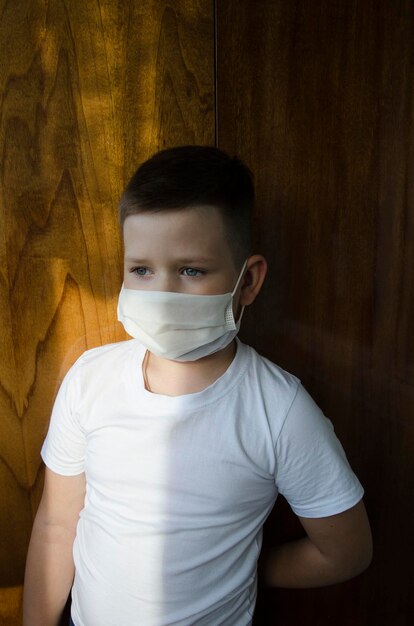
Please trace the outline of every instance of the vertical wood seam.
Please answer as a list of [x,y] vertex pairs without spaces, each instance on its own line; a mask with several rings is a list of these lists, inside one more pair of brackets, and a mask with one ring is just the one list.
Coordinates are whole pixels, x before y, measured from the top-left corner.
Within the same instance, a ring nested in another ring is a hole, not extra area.
[[218,108],[217,85],[217,0],[213,0],[213,9],[214,47],[214,81],[213,79],[214,87],[214,143],[215,147],[218,147]]

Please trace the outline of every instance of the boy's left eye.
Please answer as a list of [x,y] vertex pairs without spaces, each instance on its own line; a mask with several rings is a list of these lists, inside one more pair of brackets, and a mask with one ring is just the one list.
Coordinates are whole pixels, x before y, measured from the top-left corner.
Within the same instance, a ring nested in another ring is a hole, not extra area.
[[187,267],[183,269],[184,276],[185,275],[191,277],[193,277],[198,276],[203,274],[203,271],[195,269],[196,268]]

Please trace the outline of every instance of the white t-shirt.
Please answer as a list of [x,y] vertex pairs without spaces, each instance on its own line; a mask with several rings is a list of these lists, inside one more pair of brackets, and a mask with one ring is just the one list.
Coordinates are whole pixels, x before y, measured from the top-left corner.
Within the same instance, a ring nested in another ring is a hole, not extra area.
[[85,472],[87,489],[73,548],[75,576],[72,592],[72,618],[76,626],[239,626],[251,624],[256,598],[256,565],[261,546],[263,524],[281,492],[298,516],[321,517],[339,513],[356,504],[363,497],[363,488],[350,467],[330,421],[321,412],[295,376],[289,374],[237,339],[237,354],[225,374],[201,392],[173,397],[146,391],[142,374],[143,346],[135,339],[86,351],[67,373],[56,399],[47,437],[40,452],[47,467],[62,475],[74,475]]

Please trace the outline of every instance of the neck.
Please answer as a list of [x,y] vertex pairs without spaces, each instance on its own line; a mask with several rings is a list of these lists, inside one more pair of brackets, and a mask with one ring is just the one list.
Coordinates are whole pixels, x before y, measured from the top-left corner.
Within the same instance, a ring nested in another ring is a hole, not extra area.
[[234,339],[226,348],[215,353],[194,361],[172,361],[157,356],[150,352],[147,353],[143,363],[143,373],[147,389],[153,393],[174,396],[183,395],[200,391],[212,384],[227,370],[234,358],[236,351],[236,343]]

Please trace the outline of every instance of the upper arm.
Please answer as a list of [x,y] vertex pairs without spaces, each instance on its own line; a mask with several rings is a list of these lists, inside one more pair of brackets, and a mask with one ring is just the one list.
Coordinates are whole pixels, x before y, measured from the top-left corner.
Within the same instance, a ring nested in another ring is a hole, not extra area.
[[299,385],[296,395],[281,429],[275,446],[276,460],[275,482],[279,492],[285,497],[295,514],[307,518],[320,518],[335,514],[339,507],[343,510],[351,508],[362,499],[364,489],[350,466],[344,450],[334,430],[333,424],[323,413],[303,386]]
[[65,529],[74,532],[79,518],[79,514],[84,505],[84,501],[86,489],[85,473],[70,476],[58,474],[46,466],[43,493],[36,517],[37,523],[41,523],[48,526],[57,526]]
[[342,513],[326,517],[314,518],[298,517],[310,540],[327,559],[344,567],[361,571],[368,566],[372,558],[372,535],[365,507],[362,500],[355,505]]

